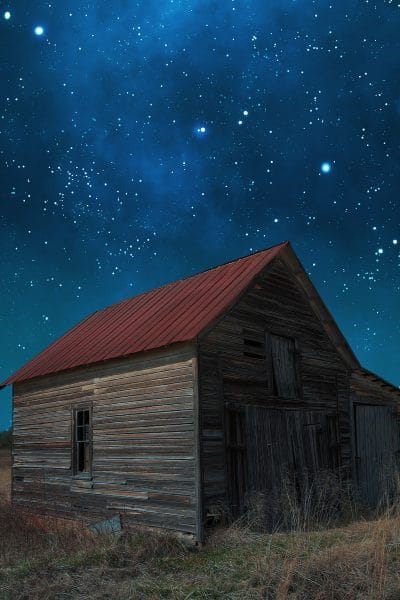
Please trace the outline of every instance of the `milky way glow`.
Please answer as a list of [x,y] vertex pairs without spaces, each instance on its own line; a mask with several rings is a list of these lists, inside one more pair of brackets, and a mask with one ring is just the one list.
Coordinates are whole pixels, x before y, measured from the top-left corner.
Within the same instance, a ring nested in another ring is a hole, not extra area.
[[[0,91],[0,317],[1,324],[0,381],[92,311],[144,291],[289,239],[316,287],[363,366],[400,386],[400,204],[397,197],[400,186],[400,132],[398,74],[400,12],[397,2],[342,2],[262,0],[231,1],[199,0],[107,0],[43,2],[3,0],[2,7]],[[0,431],[10,418],[10,390],[0,390]]]

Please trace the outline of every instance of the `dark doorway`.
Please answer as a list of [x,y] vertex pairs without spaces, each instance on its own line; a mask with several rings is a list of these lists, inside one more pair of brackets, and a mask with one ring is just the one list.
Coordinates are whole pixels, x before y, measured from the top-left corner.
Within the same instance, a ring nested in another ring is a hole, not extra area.
[[400,431],[398,418],[391,407],[368,405],[355,405],[354,411],[355,417],[355,436],[357,479],[363,499],[372,506],[376,506],[380,500],[389,499],[394,494],[399,468],[400,438]]
[[324,471],[333,470],[339,466],[339,452],[336,414],[330,414],[314,411],[299,411],[276,409],[248,405],[244,407],[230,407],[226,409],[226,437],[228,488],[229,498],[234,517],[240,514],[247,508],[249,495],[255,492],[271,493],[282,485],[283,478],[287,477],[300,488],[301,478],[315,476]]
[[227,405],[225,412],[225,433],[228,489],[228,493],[230,509],[233,517],[238,517],[245,509],[246,494],[248,482],[247,481],[247,461],[246,438],[246,414],[244,408]]

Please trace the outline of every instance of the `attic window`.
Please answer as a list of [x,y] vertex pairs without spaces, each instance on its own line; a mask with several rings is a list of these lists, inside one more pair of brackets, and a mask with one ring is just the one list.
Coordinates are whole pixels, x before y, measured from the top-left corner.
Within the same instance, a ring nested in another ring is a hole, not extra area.
[[278,335],[269,335],[269,341],[271,356],[271,374],[273,394],[283,398],[295,398],[300,396],[300,387],[299,364],[296,340],[292,338]]
[[90,407],[81,407],[74,410],[74,423],[73,464],[73,468],[74,474],[87,474],[91,473],[92,467],[92,438],[91,411]]
[[254,359],[265,360],[265,347],[264,334],[262,333],[250,330],[244,329],[243,332],[243,356]]

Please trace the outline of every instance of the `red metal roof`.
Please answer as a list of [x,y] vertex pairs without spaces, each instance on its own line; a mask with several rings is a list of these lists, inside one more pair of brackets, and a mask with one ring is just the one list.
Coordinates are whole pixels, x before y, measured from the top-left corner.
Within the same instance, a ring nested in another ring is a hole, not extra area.
[[247,288],[254,278],[271,261],[288,242],[217,267],[188,278],[164,286],[118,303],[94,313],[82,321],[2,383],[0,388],[10,384],[57,372],[150,350],[193,339],[228,308],[233,301]]

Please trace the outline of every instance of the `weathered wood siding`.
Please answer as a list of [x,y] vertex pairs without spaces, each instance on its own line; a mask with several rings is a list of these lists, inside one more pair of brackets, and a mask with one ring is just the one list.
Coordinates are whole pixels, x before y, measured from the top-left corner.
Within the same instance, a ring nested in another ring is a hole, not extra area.
[[377,406],[366,404],[357,404],[354,411],[356,460],[357,480],[363,499],[373,506],[382,501],[388,500],[398,493],[397,487],[400,464],[400,430],[398,417],[391,406]]
[[391,385],[387,384],[382,380],[362,371],[352,373],[351,380],[351,399],[354,404],[360,403],[364,404],[383,405],[400,406],[400,390]]
[[[44,513],[95,520],[120,513],[125,520],[152,526],[162,527],[197,534],[196,448],[194,392],[196,384],[196,359],[194,346],[180,345],[165,350],[155,351],[135,357],[108,362],[15,385],[14,396],[13,495],[14,503]],[[92,473],[74,476],[72,470],[72,434],[71,427],[73,407],[80,403],[92,405],[93,464]]]
[[280,485],[283,475],[293,473],[300,467],[312,475],[330,469],[335,469],[338,465],[338,460],[336,442],[336,425],[333,418],[325,412],[287,410],[286,411],[256,406],[246,406],[247,415],[249,467],[248,481],[252,489],[270,490]]
[[[338,435],[338,446],[334,451],[342,468],[349,471],[351,463],[351,438],[349,408],[349,382],[348,371],[321,323],[311,308],[295,277],[278,258],[257,280],[251,289],[199,342],[199,368],[200,376],[202,472],[205,515],[216,504],[228,502],[230,484],[226,457],[226,406],[245,406],[258,405],[272,409],[309,410],[327,414],[336,419]],[[299,393],[297,398],[288,399],[277,396],[271,381],[270,355],[268,346],[273,335],[290,337],[296,341],[296,359],[299,371],[298,376]]]
[[[351,380],[351,405],[352,427],[353,457],[353,477],[359,486],[360,492],[364,500],[373,506],[383,499],[384,494],[391,494],[390,481],[397,482],[400,466],[400,390],[364,371],[352,373]],[[397,471],[397,475],[393,476],[393,470]]]

